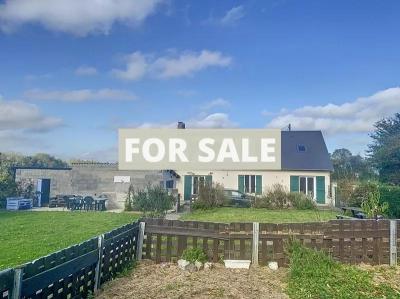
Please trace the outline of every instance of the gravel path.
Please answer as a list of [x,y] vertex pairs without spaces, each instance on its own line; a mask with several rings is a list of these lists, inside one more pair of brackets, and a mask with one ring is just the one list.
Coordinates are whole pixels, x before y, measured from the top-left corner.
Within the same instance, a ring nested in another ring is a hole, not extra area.
[[282,292],[285,286],[284,282],[287,274],[287,269],[281,268],[277,271],[273,271],[266,267],[251,268],[250,270],[226,269],[223,265],[216,264],[214,269],[190,273],[181,270],[174,264],[155,264],[149,261],[143,261],[127,276],[115,280],[103,286],[103,291],[96,298],[108,299],[109,298],[179,298],[246,298],[253,299],[266,298],[289,298]]

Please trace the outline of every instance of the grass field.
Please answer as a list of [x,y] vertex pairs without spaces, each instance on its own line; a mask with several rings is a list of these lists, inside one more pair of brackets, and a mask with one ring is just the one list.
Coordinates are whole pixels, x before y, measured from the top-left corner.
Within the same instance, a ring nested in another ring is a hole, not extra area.
[[335,219],[338,212],[327,210],[282,210],[255,209],[251,208],[217,208],[217,209],[202,211],[195,211],[189,214],[184,215],[180,220],[204,221],[228,223],[233,222],[248,222],[279,223],[302,222],[325,221]]
[[125,213],[74,212],[10,212],[0,211],[0,269],[11,267],[27,262],[50,253],[80,242],[133,221],[139,217],[139,214]]

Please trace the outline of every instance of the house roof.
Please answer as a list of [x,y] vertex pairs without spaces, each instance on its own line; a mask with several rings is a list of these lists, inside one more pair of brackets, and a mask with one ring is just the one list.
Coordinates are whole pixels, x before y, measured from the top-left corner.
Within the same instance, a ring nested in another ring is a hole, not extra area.
[[304,170],[327,171],[333,171],[333,166],[321,131],[281,131],[281,140],[282,144],[281,149],[282,156],[281,161],[281,166],[282,170]]

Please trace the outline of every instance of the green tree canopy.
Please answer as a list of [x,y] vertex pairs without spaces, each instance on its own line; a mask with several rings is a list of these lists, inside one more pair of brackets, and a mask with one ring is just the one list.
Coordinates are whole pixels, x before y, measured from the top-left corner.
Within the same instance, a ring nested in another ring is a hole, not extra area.
[[374,178],[375,175],[370,163],[367,159],[359,155],[353,155],[350,150],[344,148],[336,149],[331,155],[331,159],[333,164],[334,170],[332,176],[334,180],[349,179],[354,180],[359,179],[363,180],[370,179]]
[[400,185],[400,113],[396,113],[393,117],[385,118],[375,123],[375,131],[369,136],[372,138],[372,142],[368,147],[368,152],[373,165],[379,171],[379,178],[382,182]]

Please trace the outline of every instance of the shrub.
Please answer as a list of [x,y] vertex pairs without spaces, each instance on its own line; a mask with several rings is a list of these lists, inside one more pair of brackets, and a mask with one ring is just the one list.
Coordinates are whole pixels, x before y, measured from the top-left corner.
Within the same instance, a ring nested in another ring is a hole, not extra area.
[[[343,203],[350,206],[357,206],[357,204],[352,202],[352,195],[357,184],[356,182],[350,179],[345,179],[347,180],[339,180],[337,184],[337,195],[339,202]],[[361,201],[358,205],[358,207],[361,203]]]
[[207,183],[199,185],[199,193],[197,198],[191,207],[194,209],[203,209],[201,210],[211,209],[217,207],[221,207],[227,204],[228,199],[225,195],[223,186],[218,183],[212,184]]
[[280,184],[275,184],[271,186],[273,187],[268,188],[267,191],[260,196],[257,196],[254,203],[254,207],[258,208],[281,209],[285,209],[290,207],[291,205],[289,196],[289,192],[285,188],[285,187]]
[[376,193],[378,190],[378,186],[376,183],[370,182],[366,182],[364,183],[358,184],[354,189],[350,196],[350,200],[348,201],[348,205],[353,206],[361,207],[363,201],[364,201],[368,198],[370,193]]
[[360,298],[399,298],[399,292],[393,289],[385,283],[375,284],[371,273],[357,268],[355,266],[345,265],[335,261],[330,257],[321,251],[317,251],[303,247],[299,242],[295,241],[289,245],[290,269],[287,292],[290,298],[296,299],[311,298],[315,299],[324,298],[341,298],[345,299]]
[[161,217],[165,216],[166,211],[172,208],[175,201],[174,197],[168,194],[167,190],[159,186],[148,185],[145,189],[141,190],[135,190],[132,186],[128,193],[127,200],[130,195],[129,203],[128,201],[126,205],[126,209],[130,208],[143,212],[144,216],[149,217]]
[[293,207],[294,208],[298,210],[314,210],[318,207],[317,206],[314,200],[305,194],[304,193],[294,192],[290,192],[289,195],[290,201]]
[[385,215],[388,209],[388,204],[389,203],[385,202],[384,203],[380,202],[380,193],[378,187],[379,186],[375,186],[374,190],[368,193],[367,198],[368,199],[363,200],[362,204],[361,205],[362,209],[365,211],[369,218],[374,218],[376,219],[378,215]]
[[281,209],[294,208],[300,210],[308,210],[316,208],[316,204],[314,200],[308,196],[302,193],[296,192],[292,193],[285,189],[285,187],[279,184],[274,184],[273,186],[260,196],[256,196],[254,203],[255,208]]
[[389,217],[394,218],[400,218],[400,186],[396,186],[388,185],[384,184],[379,186],[380,196],[380,200],[382,203],[384,202],[388,203],[388,209],[387,213]]
[[198,248],[193,248],[184,250],[181,258],[192,263],[198,261],[202,263],[205,263],[208,259],[207,255],[206,255],[202,249]]

